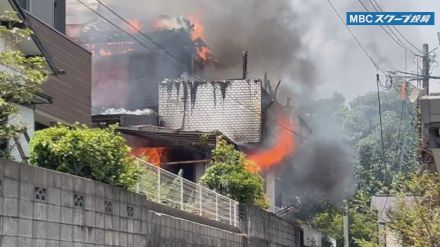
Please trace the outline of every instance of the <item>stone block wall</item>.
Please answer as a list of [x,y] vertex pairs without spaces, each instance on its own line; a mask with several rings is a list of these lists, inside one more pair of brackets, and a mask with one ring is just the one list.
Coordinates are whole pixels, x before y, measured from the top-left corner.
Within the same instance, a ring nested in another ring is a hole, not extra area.
[[123,190],[117,187],[70,175],[0,159],[0,247],[95,247],[108,246],[116,247],[173,246],[228,246],[239,247],[243,246],[243,237],[238,233],[238,229],[209,220],[201,221],[196,217],[191,218],[183,213],[181,218],[179,211],[147,201],[145,196]]
[[195,131],[219,131],[234,141],[244,143],[255,143],[261,140],[262,119],[261,114],[261,92],[262,94],[261,82],[249,80],[234,80],[230,81],[208,82],[166,81],[160,84],[159,89],[159,113],[162,117],[167,128],[180,129]]
[[317,246],[315,247],[319,247],[321,246],[321,242],[323,237],[321,233],[307,226],[303,226],[304,236],[304,246],[310,247]]
[[185,247],[195,246],[202,247],[218,247],[222,246],[233,247],[300,247],[300,226],[294,225],[269,212],[254,207],[240,206],[240,228],[218,222],[147,200],[145,196],[129,192],[117,187],[86,179],[54,171],[0,159],[0,247],[153,247],[162,246]]
[[268,246],[275,247],[301,247],[301,227],[298,225],[294,225],[278,217],[274,214],[258,208],[250,206],[240,206],[240,227],[243,232],[247,234],[248,246],[257,247],[264,247]]

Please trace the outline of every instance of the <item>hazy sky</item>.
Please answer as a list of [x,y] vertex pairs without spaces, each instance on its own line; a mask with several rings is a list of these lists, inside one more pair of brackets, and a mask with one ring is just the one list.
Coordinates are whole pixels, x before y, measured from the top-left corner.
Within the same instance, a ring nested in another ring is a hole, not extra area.
[[[342,92],[348,99],[376,88],[375,78],[376,70],[368,58],[362,51],[337,17],[326,0],[292,0],[294,8],[301,17],[302,35],[303,46],[307,48],[305,56],[308,56],[317,67],[317,77],[320,82],[316,90],[321,98],[335,91]],[[401,26],[397,28],[416,46],[421,48],[423,43],[428,43],[431,49],[438,47],[439,43],[436,32],[440,32],[440,0],[376,0],[385,11],[436,11],[436,26]],[[405,52],[378,26],[358,26],[350,27],[369,52],[375,61],[385,70],[404,70],[405,64]],[[357,0],[331,0],[344,18],[346,11],[365,11]],[[415,57],[408,52],[407,66],[409,71],[415,71]],[[431,91],[440,91],[440,83],[431,80]],[[433,70],[433,74],[440,75],[440,70],[437,68]],[[370,8],[369,0],[361,0]],[[406,43],[407,47],[414,49]]]

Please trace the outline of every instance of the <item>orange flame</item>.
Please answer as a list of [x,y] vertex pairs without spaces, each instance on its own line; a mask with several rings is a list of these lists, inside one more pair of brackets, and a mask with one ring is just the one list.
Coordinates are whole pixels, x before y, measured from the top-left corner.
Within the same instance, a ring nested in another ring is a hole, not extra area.
[[270,168],[282,162],[285,158],[294,153],[295,149],[295,144],[293,132],[294,126],[287,118],[283,117],[278,122],[279,127],[275,138],[276,142],[274,145],[266,149],[247,155],[248,160],[254,163],[247,166],[248,170],[253,172],[262,170]]
[[203,61],[209,60],[207,59],[212,56],[211,50],[207,47],[198,47],[197,50],[197,54],[199,58]]
[[140,31],[142,27],[142,23],[140,21],[136,20],[128,20],[128,25],[131,32],[136,33],[134,32],[138,32]]
[[158,31],[170,29],[170,25],[169,24],[166,20],[161,18],[162,19],[156,19],[158,20],[154,21],[153,26],[154,30]]
[[188,18],[193,25],[194,25],[192,34],[191,35],[193,41],[197,41],[199,39],[204,40],[204,27],[201,22],[199,17],[195,15],[192,15],[188,17]]
[[167,151],[165,147],[138,147],[140,148],[135,148],[131,151],[131,155],[137,157],[146,157],[150,163],[151,163],[157,166],[164,162],[166,157]]
[[[197,57],[200,61],[205,62],[209,60],[207,59],[213,58],[213,54],[211,50],[204,44],[205,39],[205,35],[204,33],[205,29],[201,22],[199,17],[196,15],[192,15],[187,18],[192,23],[193,27],[191,34],[191,39],[194,43],[196,47],[196,53]],[[164,18],[159,18],[153,22],[153,27],[155,31],[169,30],[173,29],[173,25],[170,19]]]
[[[199,17],[195,15],[192,15],[188,18],[193,25],[194,25],[193,30],[191,34],[192,41],[196,43],[200,40],[206,40],[205,37],[204,33],[205,29],[201,22]],[[202,47],[197,47],[197,51],[196,52],[198,57],[203,61],[207,61],[209,59],[208,58],[212,57],[212,52],[209,48],[205,46],[200,46]]]

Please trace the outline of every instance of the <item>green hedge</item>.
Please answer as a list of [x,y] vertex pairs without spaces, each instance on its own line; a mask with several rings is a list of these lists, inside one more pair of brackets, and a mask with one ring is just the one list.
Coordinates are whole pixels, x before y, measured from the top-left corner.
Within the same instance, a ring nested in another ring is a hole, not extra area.
[[59,125],[35,132],[30,144],[30,157],[31,163],[39,166],[95,180],[114,185],[119,185],[125,188],[133,189],[136,183],[139,171],[133,158],[129,157],[130,147],[128,147],[124,139],[116,130],[115,126],[104,129],[92,128],[78,124],[71,127],[64,126],[59,124]]

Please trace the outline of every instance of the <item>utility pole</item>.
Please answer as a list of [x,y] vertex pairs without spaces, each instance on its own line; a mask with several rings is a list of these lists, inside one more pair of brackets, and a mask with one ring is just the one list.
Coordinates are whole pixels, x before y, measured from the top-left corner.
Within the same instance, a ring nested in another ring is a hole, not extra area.
[[344,242],[344,247],[349,247],[349,209],[347,200],[343,200],[344,207],[343,224]]
[[422,72],[423,80],[422,78],[423,85],[423,95],[429,95],[429,76],[430,66],[429,51],[429,47],[427,43],[423,44],[423,55],[422,68]]
[[[422,85],[423,91],[422,95],[425,96],[429,96],[429,72],[430,68],[429,53],[429,48],[428,44],[424,43],[422,49],[423,53],[422,62]],[[428,146],[429,144],[429,139],[430,137],[426,130],[422,120],[421,117],[421,109],[418,109],[420,113],[420,123],[419,130],[421,141],[423,146]],[[428,159],[426,154],[422,154],[421,158],[422,162],[422,166],[427,168],[428,170],[429,168],[429,164],[423,161]],[[420,105],[420,99],[418,102],[418,107],[422,107]]]

